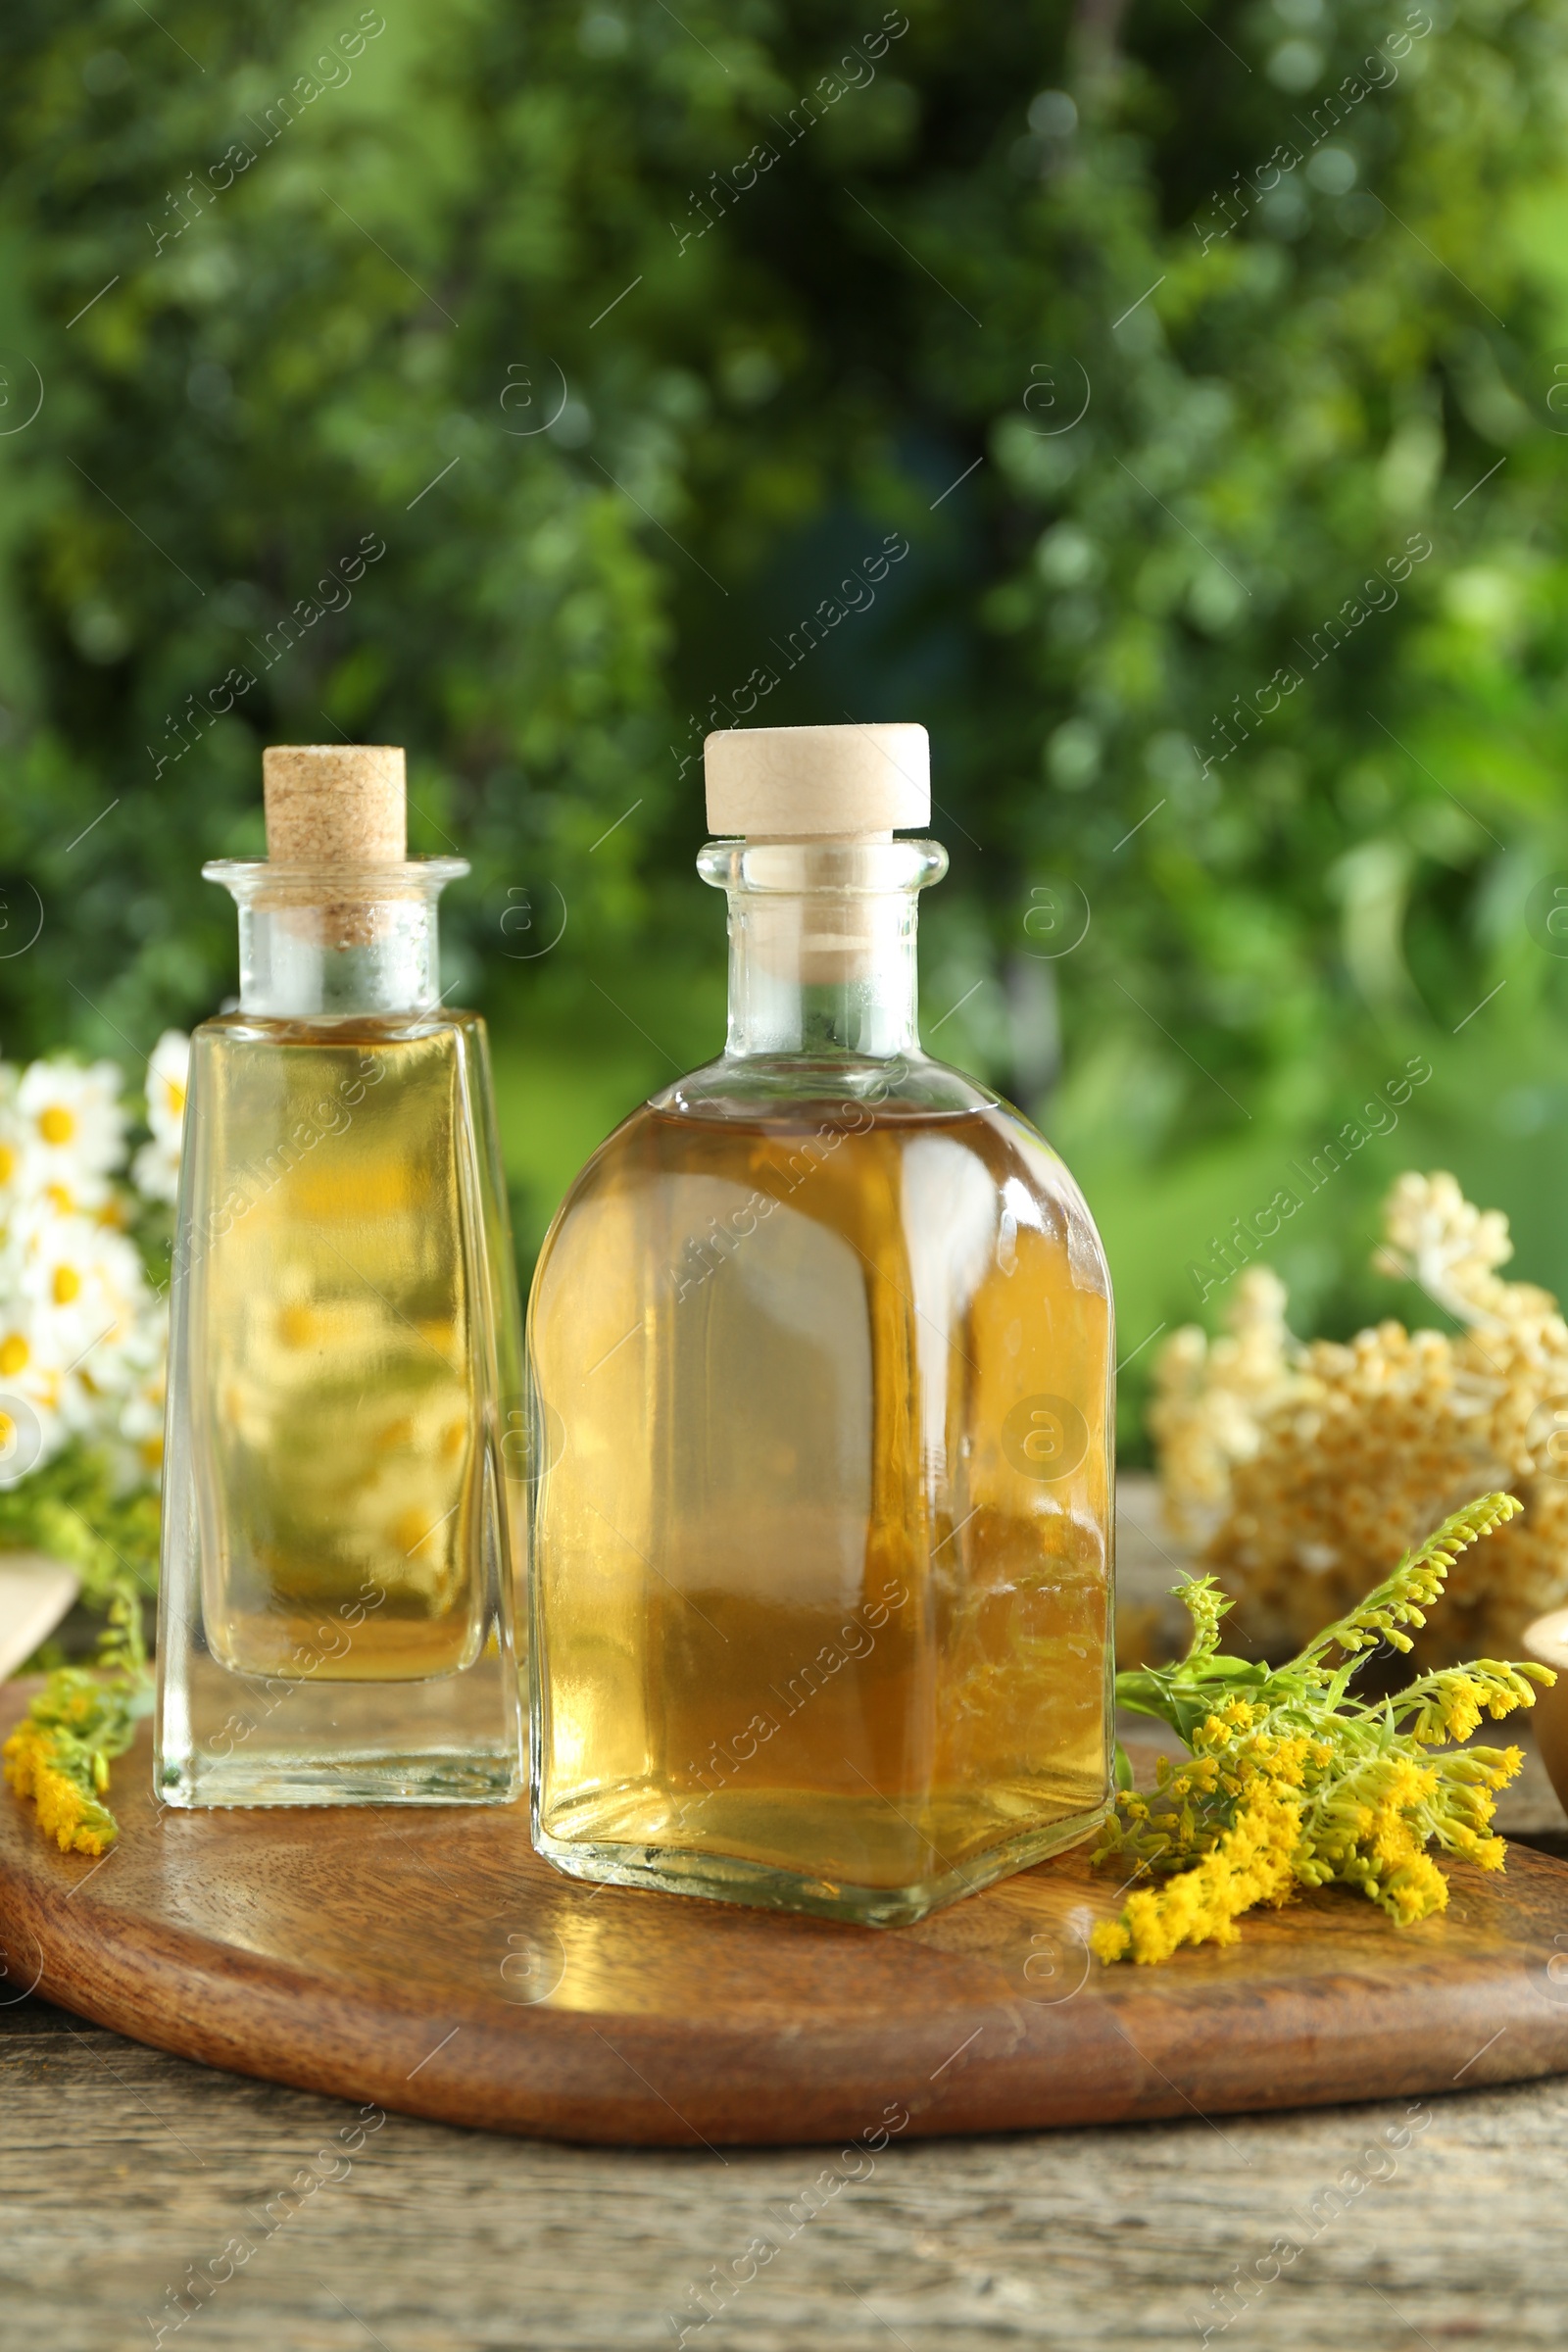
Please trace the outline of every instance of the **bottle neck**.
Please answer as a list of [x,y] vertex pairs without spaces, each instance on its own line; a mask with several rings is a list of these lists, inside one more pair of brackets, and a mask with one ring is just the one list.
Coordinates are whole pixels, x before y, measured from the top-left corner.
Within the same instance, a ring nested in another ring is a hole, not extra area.
[[277,866],[269,862],[213,861],[202,871],[230,889],[239,908],[240,1010],[263,1017],[299,1020],[431,1011],[439,1003],[438,897],[444,883],[468,871],[465,860],[446,858],[354,870]]
[[918,1051],[916,927],[918,891],[946,872],[947,855],[937,844],[887,837],[848,840],[715,842],[698,859],[703,878],[728,893],[730,954],[728,1057],[887,1058]]

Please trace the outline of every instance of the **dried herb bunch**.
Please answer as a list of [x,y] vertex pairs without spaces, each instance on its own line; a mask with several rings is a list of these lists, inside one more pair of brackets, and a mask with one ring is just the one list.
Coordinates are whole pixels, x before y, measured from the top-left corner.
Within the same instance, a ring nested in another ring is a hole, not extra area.
[[1519,1771],[1519,1748],[1461,1747],[1486,1715],[1497,1720],[1534,1701],[1533,1684],[1552,1684],[1550,1669],[1485,1659],[1420,1676],[1395,1697],[1364,1703],[1348,1688],[1368,1651],[1384,1642],[1408,1653],[1458,1554],[1518,1514],[1512,1495],[1491,1493],[1452,1515],[1355,1608],[1327,1626],[1285,1667],[1275,1668],[1219,1654],[1219,1629],[1230,1603],[1208,1576],[1180,1589],[1195,1628],[1188,1653],[1173,1666],[1117,1674],[1117,1703],[1169,1723],[1193,1750],[1189,1762],[1162,1761],[1155,1790],[1146,1796],[1123,1787],[1095,1859],[1133,1858],[1152,1882],[1128,1895],[1119,1918],[1097,1927],[1090,1941],[1102,1961],[1160,1962],[1185,1943],[1237,1941],[1236,1917],[1259,1902],[1281,1905],[1301,1889],[1336,1884],[1358,1889],[1402,1925],[1446,1908],[1448,1885],[1429,1846],[1495,1871],[1504,1867],[1504,1840],[1491,1833],[1494,1792]]
[[1455,1574],[1443,1623],[1417,1637],[1418,1662],[1435,1667],[1476,1651],[1514,1648],[1531,1619],[1568,1600],[1568,1327],[1548,1292],[1496,1276],[1512,1250],[1505,1217],[1468,1203],[1451,1174],[1409,1174],[1396,1181],[1385,1205],[1386,1244],[1373,1261],[1382,1272],[1414,1280],[1464,1328],[1455,1336],[1385,1322],[1345,1344],[1298,1341],[1286,1327],[1286,1292],[1275,1275],[1257,1267],[1240,1277],[1226,1336],[1210,1343],[1196,1327],[1177,1332],[1162,1351],[1152,1421],[1168,1523],[1240,1603],[1243,1628],[1272,1652],[1305,1641],[1331,1612],[1344,1609],[1463,1498],[1486,1489],[1511,1489],[1525,1512]]

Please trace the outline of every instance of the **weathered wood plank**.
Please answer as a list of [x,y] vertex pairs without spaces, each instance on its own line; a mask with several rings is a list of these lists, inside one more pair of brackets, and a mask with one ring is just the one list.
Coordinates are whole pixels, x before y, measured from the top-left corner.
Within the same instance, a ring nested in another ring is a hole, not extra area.
[[[553,2352],[605,2352],[676,2341],[671,2313],[691,2326],[702,2279],[769,2231],[779,2250],[688,2343],[767,2352],[827,2344],[860,2352],[902,2341],[912,2352],[1194,2344],[1241,2265],[1257,2289],[1253,2308],[1208,2340],[1266,2344],[1272,2352],[1356,2352],[1459,2339],[1502,2352],[1560,2345],[1568,2261],[1559,2216],[1568,2082],[1306,2114],[900,2146],[845,2163],[833,2151],[619,2152],[491,2137],[393,2116],[290,2216],[269,2227],[266,2209],[354,2125],[354,2110],[313,2095],[216,2074],[31,2007],[0,2035],[0,2153],[8,2230],[0,2264],[0,2343],[97,2352],[150,2344],[180,2284],[236,2237],[256,2248],[188,2325],[163,2341],[247,2352],[343,2352],[377,2341],[393,2352],[541,2346]],[[843,2184],[792,2231],[788,2210],[827,2172]]]

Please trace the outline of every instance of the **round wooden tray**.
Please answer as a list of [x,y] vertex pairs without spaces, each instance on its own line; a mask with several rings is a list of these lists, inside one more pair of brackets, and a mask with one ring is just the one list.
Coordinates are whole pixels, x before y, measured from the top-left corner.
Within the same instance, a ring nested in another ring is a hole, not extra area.
[[[532,1852],[524,1808],[165,1811],[153,1801],[147,1731],[114,1775],[122,1838],[100,1862],[60,1853],[40,1837],[32,1809],[0,1792],[0,2000],[33,1989],[123,2034],[206,2063],[449,2122],[584,2141],[678,2145],[828,2141],[890,2132],[952,2133],[1262,2109],[1471,2087],[1568,2070],[1568,1866],[1514,1846],[1504,1877],[1456,1866],[1447,1914],[1401,1932],[1362,1899],[1336,1891],[1245,1919],[1239,1946],[1185,1951],[1161,1969],[1102,1968],[1086,1950],[1087,1929],[1117,1908],[1116,1877],[1092,1872],[1081,1848],[904,1929],[878,1931],[564,1880]],[[24,1703],[16,1688],[0,1694],[0,1737]]]

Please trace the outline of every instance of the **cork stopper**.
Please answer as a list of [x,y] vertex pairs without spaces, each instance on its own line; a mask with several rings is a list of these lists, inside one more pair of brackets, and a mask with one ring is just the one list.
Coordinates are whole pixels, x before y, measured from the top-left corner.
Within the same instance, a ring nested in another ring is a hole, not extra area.
[[714,834],[795,839],[886,837],[896,829],[924,827],[930,817],[929,744],[925,728],[910,722],[726,730],[709,735],[704,744],[708,821]]
[[272,863],[290,866],[336,866],[353,869],[406,861],[406,760],[401,746],[272,746],[264,751],[264,788],[269,858]]

